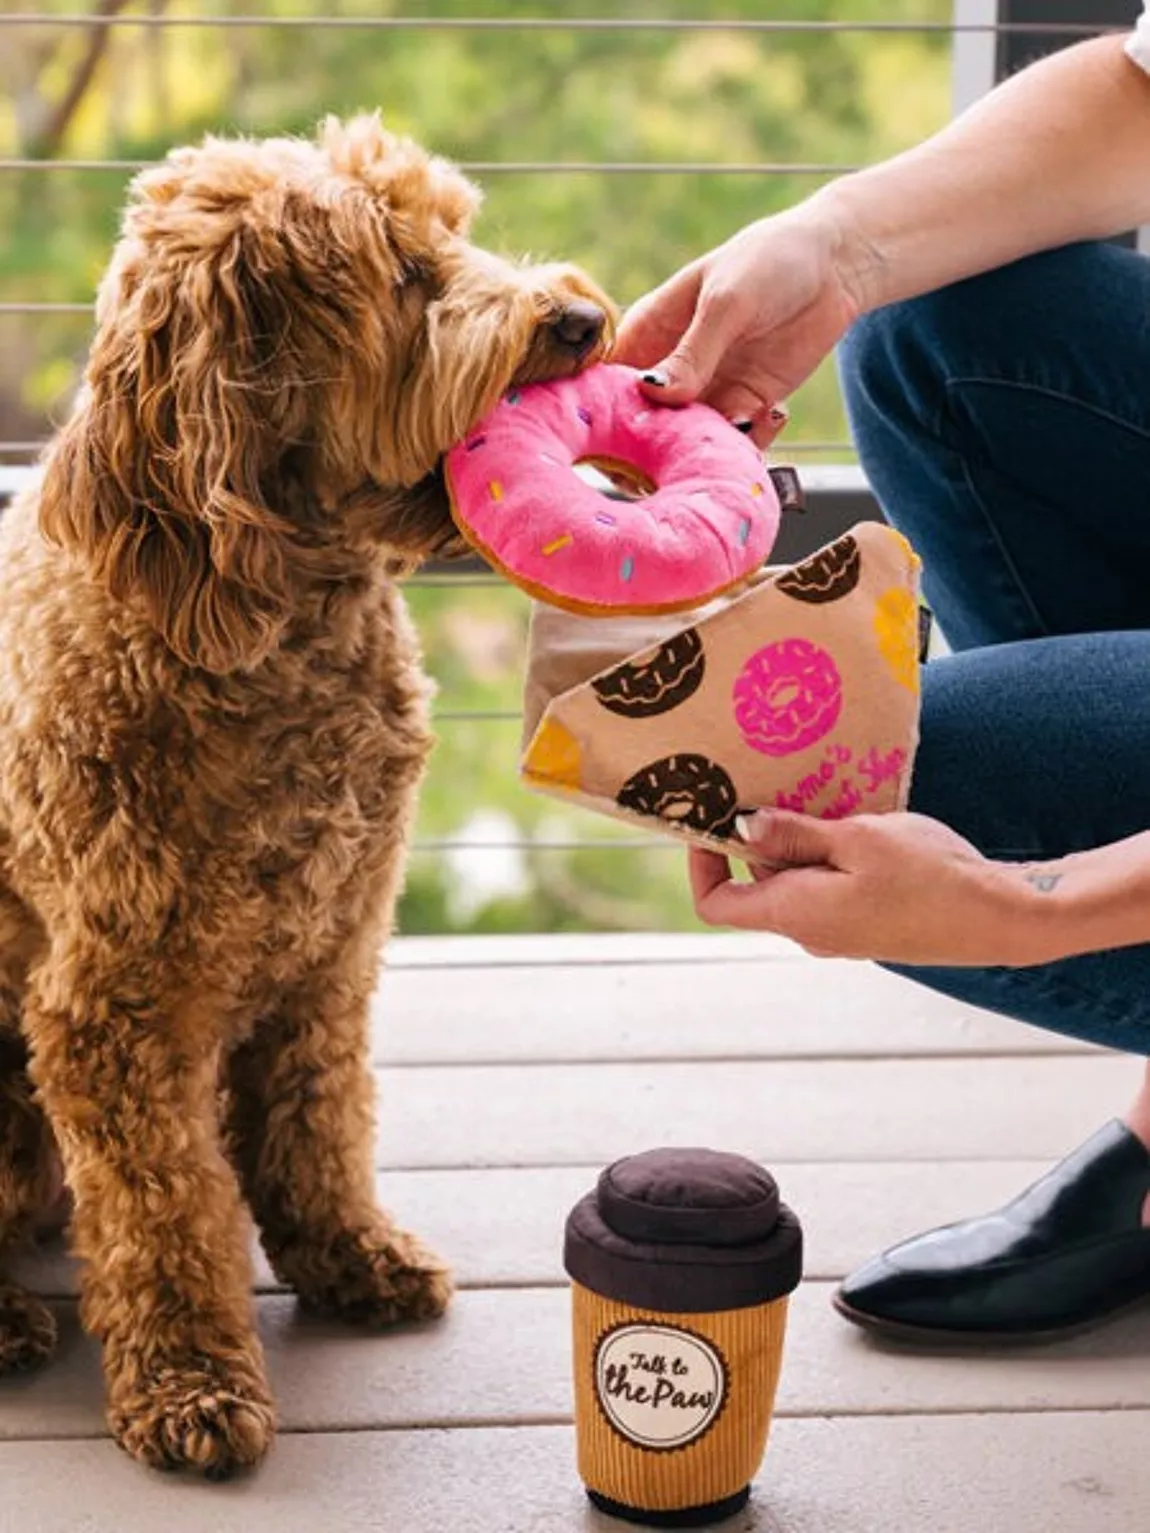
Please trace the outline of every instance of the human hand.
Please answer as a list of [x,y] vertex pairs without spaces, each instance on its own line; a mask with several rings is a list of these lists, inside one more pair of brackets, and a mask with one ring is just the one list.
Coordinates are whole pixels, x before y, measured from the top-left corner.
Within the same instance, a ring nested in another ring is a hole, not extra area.
[[674,405],[701,398],[737,424],[748,422],[753,440],[765,449],[787,422],[783,401],[813,372],[858,314],[861,306],[852,294],[845,240],[833,218],[807,204],[748,226],[718,248],[688,265],[626,311],[611,359],[649,372],[644,387],[652,399]]
[[940,822],[911,813],[859,816],[838,822],[773,809],[755,814],[748,826],[747,844],[762,862],[752,866],[753,882],[735,883],[726,857],[692,848],[689,867],[696,912],[705,923],[775,933],[791,938],[816,956],[836,956],[924,966],[1022,966],[1050,959],[1045,919],[1033,869],[987,860],[968,842]]

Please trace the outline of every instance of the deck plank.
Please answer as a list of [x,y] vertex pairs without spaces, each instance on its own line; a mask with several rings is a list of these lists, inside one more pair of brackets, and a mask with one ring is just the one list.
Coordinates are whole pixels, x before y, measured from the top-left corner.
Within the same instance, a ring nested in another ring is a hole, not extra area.
[[[566,1282],[561,1263],[563,1222],[571,1205],[595,1184],[598,1166],[549,1168],[388,1172],[379,1174],[380,1201],[451,1263],[457,1281],[462,1287],[548,1286]],[[1041,1161],[953,1162],[943,1168],[927,1163],[796,1164],[779,1169],[783,1197],[800,1213],[804,1226],[807,1275],[812,1278],[838,1278],[893,1241],[936,1224],[990,1210],[1032,1182],[1045,1166]],[[67,1296],[77,1292],[77,1271],[58,1239],[17,1258],[13,1273],[42,1295]],[[257,1249],[256,1287],[265,1292],[278,1286]]]
[[[290,1297],[263,1297],[256,1302],[269,1366],[285,1429],[315,1432],[438,1426],[544,1424],[567,1420],[570,1413],[569,1294],[557,1289],[461,1293],[446,1321],[378,1336],[361,1335],[333,1323],[301,1317]],[[1150,1409],[1150,1306],[1094,1334],[1037,1350],[979,1355],[916,1355],[872,1343],[839,1319],[830,1308],[828,1284],[806,1283],[795,1297],[778,1408],[783,1416],[952,1414],[958,1412]],[[0,1390],[0,1440],[95,1436],[102,1432],[101,1388],[94,1343],[80,1334],[73,1306],[61,1307],[62,1350],[53,1364],[32,1377],[8,1379]]]
[[390,967],[431,969],[438,972],[459,967],[526,967],[537,970],[557,965],[612,963],[672,965],[723,963],[735,960],[768,962],[804,960],[803,950],[789,940],[770,934],[700,932],[580,933],[397,937],[388,946],[387,957]]
[[[379,1533],[379,1529],[431,1533],[612,1533],[621,1525],[589,1510],[575,1473],[569,1428],[403,1432],[283,1437],[260,1472],[220,1486],[146,1473],[103,1442],[0,1444],[0,1483],[4,1488],[6,1527],[40,1533],[218,1533]],[[733,1533],[968,1533],[974,1528],[1030,1533],[1129,1533],[1144,1525],[1150,1478],[1145,1452],[1150,1412],[1060,1416],[839,1419],[777,1422],[749,1510],[725,1526]]]
[[507,966],[453,966],[437,972],[400,966],[385,974],[372,1006],[373,1050],[376,1061],[396,1065],[724,1059],[1054,1054],[1083,1053],[1087,1046],[968,1007],[867,964],[831,960],[816,967],[808,960],[732,961],[664,966],[623,962],[573,963],[544,970]]
[[378,1165],[394,1168],[598,1164],[657,1145],[710,1144],[779,1165],[794,1161],[941,1160],[1056,1158],[1124,1106],[1138,1082],[1138,1063],[1121,1056],[1000,1059],[713,1062],[387,1069],[381,1072],[382,1112]]

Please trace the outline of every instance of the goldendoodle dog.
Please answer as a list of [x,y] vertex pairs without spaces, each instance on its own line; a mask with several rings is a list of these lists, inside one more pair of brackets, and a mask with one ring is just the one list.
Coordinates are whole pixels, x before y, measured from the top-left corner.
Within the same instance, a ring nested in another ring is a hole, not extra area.
[[[261,1458],[274,1432],[274,1411],[253,1320],[247,1203],[275,1273],[307,1303],[369,1327],[439,1314],[451,1294],[445,1267],[376,1205],[366,1013],[402,876],[416,792],[431,744],[427,686],[396,578],[455,542],[439,460],[511,384],[570,374],[604,355],[613,322],[607,299],[575,268],[510,264],[467,241],[478,193],[454,168],[367,118],[324,124],[315,141],[210,139],[138,177],[98,303],[95,339],[76,408],[46,452],[40,483],[0,516],[0,1258],[52,1196],[57,1148],[74,1205],[73,1242],[82,1263],[82,1320],[102,1343],[111,1428],[120,1444],[145,1463],[221,1474]],[[0,1274],[0,1373],[41,1363],[55,1344],[51,1311]]]

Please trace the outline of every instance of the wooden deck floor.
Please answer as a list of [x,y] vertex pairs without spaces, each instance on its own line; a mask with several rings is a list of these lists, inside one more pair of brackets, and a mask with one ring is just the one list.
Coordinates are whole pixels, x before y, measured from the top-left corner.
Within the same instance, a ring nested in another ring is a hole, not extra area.
[[879,1247],[927,1225],[994,1205],[1121,1107],[1137,1076],[1137,1066],[968,1011],[863,966],[815,963],[771,940],[679,937],[413,941],[397,944],[377,1005],[376,1049],[382,1092],[378,1163],[386,1202],[452,1259],[463,1290],[446,1322],[373,1339],[300,1318],[261,1265],[258,1306],[282,1417],[282,1437],[261,1472],[221,1487],[145,1473],[116,1451],[105,1434],[95,1353],[74,1324],[75,1273],[58,1249],[27,1263],[22,1275],[59,1300],[64,1341],[59,1359],[40,1375],[0,1386],[0,1533],[602,1533],[615,1525],[588,1509],[573,1469],[567,1297],[560,1261],[563,1216],[609,1158],[662,1143],[703,1143],[751,1154],[771,1166],[808,1231],[807,1277],[794,1303],[776,1427],[751,1508],[730,1524],[733,1533],[1131,1533],[1150,1517],[1150,1310],[1058,1348],[1007,1357],[921,1356],[876,1347],[837,1320],[828,1303],[834,1279]]

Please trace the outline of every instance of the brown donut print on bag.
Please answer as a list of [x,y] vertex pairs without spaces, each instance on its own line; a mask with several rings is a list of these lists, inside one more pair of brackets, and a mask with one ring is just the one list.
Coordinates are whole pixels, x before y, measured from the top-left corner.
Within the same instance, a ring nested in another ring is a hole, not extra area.
[[668,712],[685,702],[699,689],[705,672],[705,656],[702,642],[695,628],[688,628],[677,634],[648,654],[618,667],[592,681],[592,687],[601,705],[613,713],[630,718],[648,718]]
[[780,577],[776,583],[777,590],[799,601],[814,604],[828,603],[845,597],[857,586],[861,572],[861,551],[854,537],[846,535]]
[[681,753],[652,762],[634,774],[623,784],[615,799],[620,808],[646,815],[653,815],[688,830],[714,835],[729,835],[739,808],[735,784],[723,767],[701,754]]

